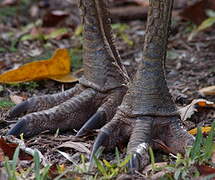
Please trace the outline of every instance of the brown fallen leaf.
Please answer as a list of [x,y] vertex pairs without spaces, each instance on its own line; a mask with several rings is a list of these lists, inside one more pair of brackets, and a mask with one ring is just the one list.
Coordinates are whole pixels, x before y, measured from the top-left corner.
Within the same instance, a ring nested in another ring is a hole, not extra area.
[[198,91],[202,96],[211,95],[215,95],[215,85],[213,86],[211,86],[203,88]]
[[211,102],[204,99],[196,99],[194,100],[188,105],[178,110],[179,113],[181,117],[182,121],[184,121],[191,117],[194,113],[198,111],[198,107],[209,108],[215,108],[215,106],[214,102]]
[[156,148],[157,147],[167,153],[171,153],[175,154],[175,152],[168,146],[162,141],[158,139],[153,139],[153,144]]
[[4,156],[8,156],[9,159],[12,159],[13,157],[13,153],[14,155],[15,149],[16,149],[18,145],[13,143],[8,143],[3,139],[5,138],[0,138],[0,148],[4,155]]
[[211,167],[207,165],[198,165],[196,166],[199,171],[201,175],[205,175],[214,174],[215,172],[215,168]]
[[[11,144],[16,144],[18,146],[19,144],[20,150],[20,154],[19,159],[22,160],[31,160],[34,155],[34,154],[36,150],[39,156],[39,160],[43,166],[45,166],[49,165],[49,162],[48,161],[39,150],[35,148],[33,149],[26,146],[25,142],[21,139],[19,139],[13,136],[6,136],[5,138],[8,143]],[[22,154],[26,155],[25,156],[29,157],[29,159],[23,159]]]
[[2,149],[0,147],[0,162],[4,161],[4,153]]
[[147,16],[147,7],[139,6],[135,6],[131,5],[133,6],[118,7],[114,7],[110,9],[111,18],[112,18],[114,22],[117,21],[123,21],[123,20],[125,21],[141,19],[142,20],[146,20]]
[[48,12],[44,15],[43,20],[43,26],[46,27],[54,27],[64,20],[69,16],[69,13],[61,10],[53,10]]
[[66,142],[58,146],[58,148],[64,148],[62,147],[70,148],[74,149],[79,152],[90,154],[89,145],[89,144],[82,142],[73,142],[70,141]]
[[[13,143],[9,143],[5,141],[5,139],[1,137],[0,140],[0,146],[1,152],[1,156],[6,156],[10,159],[14,158],[13,157],[13,155],[18,145],[18,144]],[[28,155],[28,154],[21,150],[20,149],[19,159],[22,160],[31,160],[32,158],[32,156]],[[2,157],[1,158],[2,160]]]
[[179,15],[183,18],[192,22],[198,25],[200,24],[208,17],[206,13],[206,10],[209,9],[215,10],[215,1],[213,0],[201,0],[182,10]]
[[[201,127],[201,130],[203,134],[207,134],[211,131],[211,127],[207,126],[208,127]],[[194,128],[188,131],[188,132],[193,135],[196,135],[197,133],[197,128]]]
[[[5,83],[16,83],[29,81],[36,80],[47,79],[45,78],[51,79],[56,77],[57,76],[66,75],[70,73],[70,59],[69,54],[67,49],[57,49],[54,54],[50,59],[46,60],[42,60],[25,64],[17,69],[8,71],[0,75],[0,82]],[[71,81],[73,82],[75,78],[72,78]],[[68,78],[67,81],[68,83]]]

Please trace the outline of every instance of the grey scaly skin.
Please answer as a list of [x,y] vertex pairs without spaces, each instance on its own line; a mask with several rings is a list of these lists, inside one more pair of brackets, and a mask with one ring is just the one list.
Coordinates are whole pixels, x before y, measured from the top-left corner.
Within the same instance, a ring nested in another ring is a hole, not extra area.
[[194,140],[193,136],[187,133],[181,124],[179,115],[168,89],[165,77],[165,71],[164,64],[166,57],[167,42],[170,25],[173,0],[150,0],[149,3],[147,26],[143,51],[143,58],[138,68],[137,72],[133,81],[129,87],[128,91],[124,97],[122,103],[119,107],[115,115],[111,121],[101,128],[94,145],[91,157],[91,161],[95,153],[100,146],[105,146],[111,148],[117,145],[126,143],[127,139],[129,141],[127,149],[127,153],[132,155],[129,165],[132,172],[140,169],[149,163],[148,150],[148,146],[157,147],[156,141],[159,140],[166,144],[173,153],[184,153],[185,147],[192,144]]
[[[194,138],[186,132],[180,123],[180,119],[173,101],[168,89],[165,78],[164,63],[166,56],[166,50],[173,0],[150,0],[149,10],[144,49],[144,55],[141,63],[138,68],[136,75],[132,83],[130,83],[128,93],[123,84],[127,83],[128,76],[120,62],[120,58],[112,40],[108,15],[105,4],[105,0],[81,0],[80,5],[82,13],[84,28],[84,76],[80,80],[80,84],[73,89],[66,92],[70,95],[57,95],[60,97],[67,97],[55,101],[65,102],[47,110],[30,114],[23,117],[9,133],[17,135],[24,131],[26,135],[33,135],[45,130],[81,128],[77,135],[82,135],[88,129],[97,128],[103,124],[105,124],[101,129],[93,147],[91,159],[100,146],[105,146],[109,148],[128,143],[127,153],[133,155],[128,165],[132,171],[140,169],[149,162],[148,151],[148,146],[157,147],[155,142],[159,140],[166,144],[173,153],[184,152],[185,147],[193,143]],[[22,108],[17,107],[11,112],[15,112]],[[28,101],[27,105],[19,105],[25,107],[32,103]],[[43,103],[52,102],[44,99]],[[116,108],[121,102],[121,104],[116,112]],[[47,99],[52,97],[47,95]],[[45,107],[49,105],[39,105]]]
[[25,137],[30,137],[46,130],[55,131],[59,128],[61,130],[75,129],[80,130],[77,135],[82,135],[89,130],[103,126],[107,122],[114,116],[117,107],[121,102],[124,95],[127,89],[125,85],[127,81],[127,74],[121,62],[119,54],[114,45],[113,38],[111,31],[109,15],[104,1],[98,0],[80,0],[79,5],[84,28],[83,33],[84,42],[83,47],[83,60],[84,74],[77,85],[73,88],[61,93],[51,95],[47,95],[39,97],[34,97],[18,105],[10,111],[10,116],[13,117],[18,116],[23,113],[27,113],[28,114],[20,118],[16,124],[8,133],[8,135],[19,135],[23,132]]

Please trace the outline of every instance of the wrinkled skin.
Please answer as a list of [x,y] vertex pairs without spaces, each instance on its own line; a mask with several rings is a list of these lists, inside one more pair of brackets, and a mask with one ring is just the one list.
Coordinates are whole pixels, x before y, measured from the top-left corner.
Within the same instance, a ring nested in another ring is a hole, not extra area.
[[[110,148],[114,148],[115,146],[128,143],[127,153],[132,155],[129,165],[131,172],[142,168],[149,163],[148,151],[148,147],[159,148],[159,142],[165,143],[173,153],[184,153],[185,147],[192,144],[194,139],[191,135],[186,132],[180,122],[180,118],[168,89],[165,78],[164,64],[166,56],[166,50],[173,0],[150,0],[147,25],[144,48],[143,49],[144,55],[133,81],[129,81],[127,74],[121,62],[119,54],[114,45],[105,0],[80,0],[79,6],[82,11],[82,16],[84,28],[84,32],[83,36],[84,40],[84,52],[83,56],[84,62],[84,74],[79,83],[72,89],[57,95],[51,95],[33,98],[15,107],[11,112],[11,116],[16,116],[24,112],[31,113],[21,118],[20,118],[16,125],[10,130],[8,134],[13,135],[18,135],[23,132],[25,136],[33,136],[45,130],[55,131],[58,127],[60,130],[75,129],[80,129],[77,135],[83,135],[89,130],[102,127],[93,147],[91,159],[100,146],[104,146]],[[128,92],[127,90],[126,83],[128,87]]]
[[61,93],[51,95],[47,95],[39,97],[34,97],[16,106],[10,113],[11,117],[18,116],[21,114],[26,113],[27,115],[19,119],[17,123],[7,134],[16,135],[23,133],[25,137],[29,137],[47,130],[54,132],[59,128],[61,130],[66,130],[73,129],[80,130],[77,135],[84,135],[88,130],[102,127],[106,123],[110,121],[116,112],[116,108],[120,105],[123,97],[127,89],[125,85],[128,77],[121,63],[120,57],[114,45],[111,30],[110,23],[108,17],[108,13],[103,2],[97,1],[80,0],[79,6],[82,11],[82,18],[84,29],[83,35],[84,41],[83,47],[84,51],[83,56],[83,60],[84,74],[77,85],[73,88]]

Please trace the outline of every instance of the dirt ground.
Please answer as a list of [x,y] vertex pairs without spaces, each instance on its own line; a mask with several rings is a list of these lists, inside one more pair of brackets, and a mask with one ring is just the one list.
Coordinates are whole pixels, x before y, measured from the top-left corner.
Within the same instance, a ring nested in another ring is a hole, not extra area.
[[[191,24],[186,21],[174,19],[176,22],[172,28],[171,34],[169,40],[166,64],[166,76],[170,90],[178,106],[182,107],[189,104],[193,99],[204,98],[215,103],[215,96],[210,96],[202,97],[197,91],[204,87],[215,85],[215,29],[211,28],[206,31],[198,33],[191,41],[187,41],[191,31]],[[0,24],[0,73],[25,63],[33,60],[50,57],[50,56],[56,48],[62,48],[75,49],[79,52],[75,54],[80,60],[82,51],[81,44],[81,36],[71,36],[66,38],[42,40],[37,39],[24,41],[19,41],[22,31],[22,27],[25,26],[35,19],[26,17],[24,13],[19,12],[19,17],[9,16],[11,17],[4,17],[4,22]],[[77,164],[80,160],[80,151],[73,148],[57,148],[61,144],[69,141],[76,142],[86,142],[86,148],[91,149],[95,135],[78,139],[74,137],[74,130],[68,132],[60,133],[57,137],[51,134],[45,133],[29,139],[25,140],[27,146],[33,148],[38,148],[50,163],[66,164],[71,167],[72,163],[56,150],[60,150],[69,154]],[[118,27],[113,30],[117,34],[116,45],[120,52],[123,62],[132,77],[142,57],[142,51],[146,22],[142,20],[133,20],[126,23],[126,28],[121,33]],[[14,86],[5,84],[0,84],[1,89],[0,94],[0,100],[11,99],[8,97],[12,94],[27,98],[33,96],[56,93],[73,87],[76,83],[61,83],[50,80],[42,80],[36,82],[35,86],[31,84],[25,83],[21,85]],[[199,125],[203,126],[211,124],[215,119],[215,113],[213,109],[207,108],[203,108],[198,111],[188,120],[184,122],[185,127],[189,130]],[[9,108],[0,108],[0,135],[4,136],[11,125],[16,119],[8,119],[7,115]],[[72,71],[76,71],[82,66],[78,64],[76,68],[72,67]],[[73,20],[76,19],[75,27],[79,22],[79,18],[72,16]],[[69,29],[73,33],[75,28],[65,24]],[[106,158],[111,159],[112,154],[108,153]],[[64,22],[71,24],[72,20]],[[121,35],[126,33],[126,39]],[[89,154],[85,152],[86,156],[89,157]],[[7,33],[11,32],[12,36]]]

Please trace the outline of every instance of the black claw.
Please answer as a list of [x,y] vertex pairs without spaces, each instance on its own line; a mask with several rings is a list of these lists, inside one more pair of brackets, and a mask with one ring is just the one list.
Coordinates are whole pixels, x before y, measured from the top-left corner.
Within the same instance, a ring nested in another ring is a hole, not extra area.
[[92,167],[93,162],[93,158],[96,153],[101,146],[103,146],[106,141],[109,137],[109,133],[102,131],[101,131],[98,135],[93,146],[92,152],[90,158],[90,167]]
[[17,117],[23,113],[26,113],[29,105],[29,102],[27,101],[25,101],[17,105],[10,111],[9,116],[12,118]]
[[76,136],[81,136],[85,135],[85,133],[90,131],[91,130],[100,128],[104,125],[106,121],[105,112],[101,111],[98,111],[85,123],[77,133]]
[[141,162],[140,164],[141,158],[141,157],[139,153],[136,153],[132,154],[132,156],[128,164],[129,172],[132,174],[136,173],[134,172],[137,171],[141,168]]
[[11,128],[7,134],[7,135],[11,135],[18,136],[22,134],[23,133],[25,137],[28,136],[27,133],[28,129],[27,128],[27,122],[24,120],[22,119],[20,120]]

